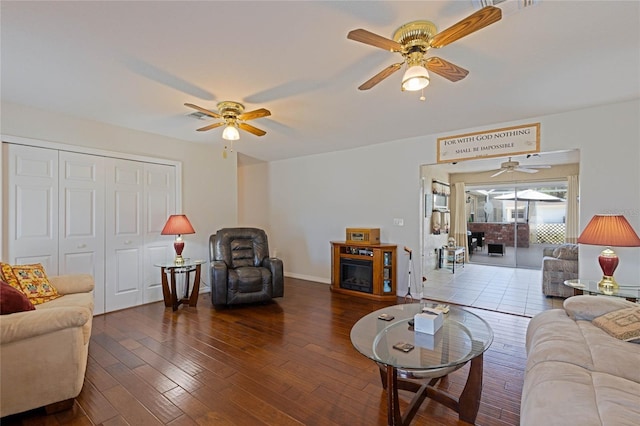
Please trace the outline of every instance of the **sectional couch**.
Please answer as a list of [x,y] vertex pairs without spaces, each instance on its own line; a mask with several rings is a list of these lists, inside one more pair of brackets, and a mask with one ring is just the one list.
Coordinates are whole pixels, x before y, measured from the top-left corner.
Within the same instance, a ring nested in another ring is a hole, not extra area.
[[[604,425],[619,426],[640,424],[640,344],[618,339],[605,331],[596,319],[606,314],[629,308],[639,309],[640,305],[620,298],[604,296],[575,296],[564,300],[564,309],[553,309],[538,314],[530,321],[526,337],[527,359],[521,405],[521,426],[560,425],[600,426]],[[636,321],[640,315],[635,314]]]

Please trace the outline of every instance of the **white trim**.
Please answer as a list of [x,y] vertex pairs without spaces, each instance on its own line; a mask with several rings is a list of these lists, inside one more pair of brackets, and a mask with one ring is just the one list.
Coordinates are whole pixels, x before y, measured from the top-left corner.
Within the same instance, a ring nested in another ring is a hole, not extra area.
[[61,143],[9,135],[0,135],[2,142],[39,147],[65,151],[89,154],[120,159],[132,160],[136,161],[176,166],[182,163],[179,161],[139,155],[86,147],[78,145],[73,145]]
[[288,272],[286,272],[282,274],[286,277],[294,278],[304,280],[316,282],[326,284],[331,284],[331,283],[330,279],[325,278],[294,273]]

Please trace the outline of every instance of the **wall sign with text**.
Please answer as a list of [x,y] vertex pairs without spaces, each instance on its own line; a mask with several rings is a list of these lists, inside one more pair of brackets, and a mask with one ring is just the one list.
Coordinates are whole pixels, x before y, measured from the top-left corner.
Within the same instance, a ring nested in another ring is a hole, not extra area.
[[437,163],[447,163],[479,158],[502,157],[506,156],[540,152],[540,123],[510,127],[482,132],[470,133],[437,139]]

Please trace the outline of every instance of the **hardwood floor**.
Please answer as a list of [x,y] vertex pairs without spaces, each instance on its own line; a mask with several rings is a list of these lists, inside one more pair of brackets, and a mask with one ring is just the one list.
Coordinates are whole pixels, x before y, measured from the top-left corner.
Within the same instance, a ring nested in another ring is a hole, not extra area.
[[[181,307],[174,313],[160,302],[95,317],[84,388],[71,410],[47,416],[38,410],[1,419],[3,425],[239,425],[386,425],[386,400],[377,366],[354,349],[349,336],[352,325],[364,314],[391,304],[331,293],[328,285],[288,278],[285,282],[285,296],[273,303],[214,310],[208,294],[201,295],[197,308]],[[495,333],[494,342],[484,356],[484,385],[477,425],[518,425],[525,361],[524,338],[529,318],[469,308],[489,322]],[[466,424],[459,421],[456,413],[433,401],[426,400],[411,424],[448,425]],[[457,396],[463,389],[469,365],[448,376],[440,385]],[[403,409],[411,397],[401,393]]]

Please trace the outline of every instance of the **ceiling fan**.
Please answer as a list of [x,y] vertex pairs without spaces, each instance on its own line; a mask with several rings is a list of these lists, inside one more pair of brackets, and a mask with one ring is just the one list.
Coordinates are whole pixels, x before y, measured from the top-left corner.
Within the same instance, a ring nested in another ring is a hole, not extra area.
[[509,157],[509,161],[501,163],[501,169],[489,177],[495,177],[503,173],[508,172],[513,172],[536,173],[540,171],[536,169],[547,169],[552,167],[548,165],[534,165],[523,167],[521,167],[519,161],[512,161],[511,157]]
[[501,9],[493,6],[486,6],[437,34],[436,26],[432,22],[424,20],[409,22],[396,30],[391,40],[363,29],[356,29],[349,32],[346,38],[402,54],[403,61],[389,66],[358,87],[359,91],[370,89],[397,71],[406,63],[407,69],[403,78],[401,87],[403,91],[414,91],[422,89],[428,85],[430,79],[427,70],[439,75],[453,82],[457,82],[467,76],[468,71],[443,59],[436,57],[425,57],[430,48],[441,48],[500,20],[502,16]]
[[240,103],[232,101],[222,101],[217,104],[218,113],[209,110],[187,102],[183,105],[194,109],[208,116],[218,119],[222,119],[223,121],[211,124],[198,129],[196,131],[207,131],[221,126],[226,125],[222,137],[227,140],[239,140],[239,135],[238,128],[258,136],[264,136],[266,132],[251,125],[246,123],[247,121],[272,115],[269,110],[262,108],[244,113],[244,106]]

